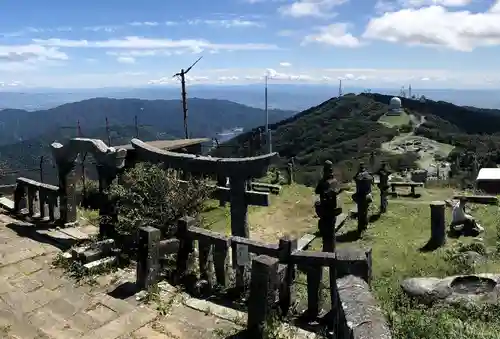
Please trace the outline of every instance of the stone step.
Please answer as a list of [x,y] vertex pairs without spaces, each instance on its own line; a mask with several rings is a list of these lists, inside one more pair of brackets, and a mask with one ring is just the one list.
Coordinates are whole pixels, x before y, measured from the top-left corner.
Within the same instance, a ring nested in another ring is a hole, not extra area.
[[14,209],[14,201],[6,197],[0,197],[0,206],[8,211],[13,211]]

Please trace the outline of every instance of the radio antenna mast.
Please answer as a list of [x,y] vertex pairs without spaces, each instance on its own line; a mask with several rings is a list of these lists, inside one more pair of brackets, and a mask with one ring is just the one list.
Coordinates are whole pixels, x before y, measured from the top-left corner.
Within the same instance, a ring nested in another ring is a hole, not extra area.
[[181,81],[181,90],[182,100],[183,110],[184,126],[185,138],[187,139],[189,138],[188,134],[187,119],[187,110],[188,112],[187,105],[186,88],[185,79],[185,75],[203,58],[201,57],[193,63],[190,67],[185,70],[183,69],[178,73],[174,74],[173,77],[179,77]]

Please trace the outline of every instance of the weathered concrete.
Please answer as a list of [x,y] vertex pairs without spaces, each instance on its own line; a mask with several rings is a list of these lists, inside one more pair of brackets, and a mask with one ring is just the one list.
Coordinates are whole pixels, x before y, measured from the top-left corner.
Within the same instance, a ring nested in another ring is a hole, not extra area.
[[374,297],[370,291],[368,284],[360,278],[350,275],[337,280],[339,294],[342,307],[341,312],[345,319],[345,323],[341,324],[340,331],[342,338],[351,339],[370,339],[374,338],[381,339],[391,339],[391,334],[389,328],[382,311]]

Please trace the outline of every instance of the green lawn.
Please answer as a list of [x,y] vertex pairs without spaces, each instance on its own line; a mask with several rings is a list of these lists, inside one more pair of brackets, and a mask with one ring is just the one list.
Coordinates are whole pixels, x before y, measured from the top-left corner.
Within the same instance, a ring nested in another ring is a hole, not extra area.
[[383,115],[383,116],[379,118],[378,122],[388,126],[389,127],[393,127],[398,126],[405,125],[410,123],[410,116],[406,113],[404,112],[399,115],[393,115],[395,116],[389,115]]
[[[397,339],[437,339],[448,338],[459,339],[500,338],[500,306],[472,312],[455,309],[426,309],[417,305],[413,305],[403,296],[399,285],[402,280],[409,277],[430,276],[440,277],[463,273],[462,268],[448,259],[450,251],[460,245],[466,246],[473,239],[457,240],[448,239],[446,246],[431,253],[420,253],[419,248],[425,244],[430,236],[430,201],[450,199],[455,191],[448,188],[421,189],[422,196],[418,199],[401,197],[390,200],[388,212],[372,224],[362,238],[354,243],[339,243],[337,247],[346,246],[368,246],[372,248],[374,279],[372,285],[375,294],[385,312]],[[272,196],[270,207],[251,207],[249,213],[249,219],[251,238],[272,242],[277,242],[280,236],[288,232],[299,236],[316,231],[317,222],[312,207],[312,190],[301,185],[283,186],[282,196]],[[500,224],[500,214],[497,206],[470,205],[474,214],[487,231],[482,235],[489,254],[487,263],[477,268],[476,272],[498,272],[500,268],[500,259],[496,256],[497,233],[496,227]],[[217,208],[205,214],[206,222],[212,223],[211,228],[229,233],[229,208],[221,209]],[[348,193],[344,193],[341,198],[345,211],[354,206]],[[341,230],[340,234],[356,228],[356,220],[349,220]],[[374,202],[371,213],[377,212],[378,193],[374,192]],[[320,249],[320,239],[313,241],[313,248]],[[451,220],[451,211],[447,208],[447,223]],[[306,277],[298,275],[299,282]]]

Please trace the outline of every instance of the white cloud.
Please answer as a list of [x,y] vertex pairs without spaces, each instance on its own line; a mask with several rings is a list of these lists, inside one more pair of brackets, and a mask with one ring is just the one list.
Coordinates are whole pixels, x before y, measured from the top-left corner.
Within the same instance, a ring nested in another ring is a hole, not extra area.
[[331,17],[335,15],[335,13],[332,13],[332,9],[337,6],[341,5],[345,3],[350,0],[298,0],[289,5],[286,5],[279,8],[279,12],[283,15],[297,18],[306,17]]
[[[391,88],[398,92],[402,84],[411,84],[414,89],[423,88],[500,88],[500,73],[485,71],[430,69],[370,69],[366,68],[358,69],[344,69],[340,68],[324,69],[297,68],[292,67],[283,72],[272,69],[264,70],[260,68],[239,68],[211,69],[195,68],[187,77],[187,82],[199,84],[216,84],[221,83],[236,84],[262,83],[265,73],[269,76],[270,85],[282,83],[329,84],[335,94],[339,79],[345,79],[347,86],[354,86],[362,88]],[[140,70],[132,72],[123,72],[103,71],[99,73],[56,72],[40,69],[27,71],[23,70],[12,72],[13,67],[9,64],[4,70],[0,63],[0,81],[10,83],[15,80],[19,82],[19,88],[32,87],[74,88],[123,87],[135,87],[150,84],[178,86],[178,80],[171,76],[178,71],[177,67],[159,70],[152,66],[149,71]]]
[[460,51],[471,51],[480,46],[487,46],[500,45],[500,13],[491,11],[484,13],[473,13],[469,11],[450,11],[439,5],[416,9],[405,9],[395,12],[390,12],[370,20],[363,34],[363,38],[381,40],[396,43],[402,43],[410,45],[422,45],[438,47],[443,47]]
[[68,56],[57,48],[53,47],[48,47],[32,44],[28,45],[0,45],[0,63],[4,62],[11,63],[38,62],[36,61],[56,61],[67,60]]
[[246,43],[224,44],[212,43],[206,40],[196,39],[180,40],[160,39],[156,39],[137,37],[126,37],[121,39],[101,40],[69,40],[53,38],[45,40],[39,39],[35,39],[32,41],[44,46],[75,48],[98,48],[121,49],[145,49],[149,50],[156,49],[184,49],[189,50],[193,53],[200,53],[204,50],[214,51],[220,51],[224,50],[229,51],[271,50],[275,50],[279,48],[275,45],[254,43]]
[[280,66],[283,67],[291,67],[292,65],[291,63],[287,62],[280,62]]
[[490,12],[499,13],[500,11],[500,0],[497,0],[492,6],[490,9]]
[[159,25],[159,23],[158,22],[146,21],[144,22],[131,22],[130,25],[133,26],[147,26],[154,27]]
[[399,0],[399,2],[402,6],[407,7],[422,7],[426,6],[435,5],[446,7],[463,7],[468,5],[472,3],[473,0]]
[[359,39],[355,37],[351,34],[347,32],[348,24],[344,23],[335,23],[327,26],[317,28],[318,32],[314,34],[307,35],[303,40],[302,44],[315,43],[323,44],[328,45],[340,47],[357,47],[361,45]]
[[377,0],[375,7],[376,12],[379,13],[391,12],[397,9],[414,8],[418,8],[430,6],[434,5],[446,7],[464,7],[469,5],[475,0]]
[[218,26],[226,28],[239,27],[262,27],[265,25],[260,22],[250,20],[236,19],[232,19],[210,20],[206,20],[196,19],[194,20],[188,20],[188,25],[198,25],[203,24],[213,26]]
[[121,26],[113,25],[104,25],[100,26],[88,26],[83,28],[84,31],[103,32],[111,33],[116,31],[121,28]]
[[121,56],[117,58],[117,60],[119,63],[132,64],[136,62],[136,59],[132,57],[122,56]]
[[23,86],[23,83],[19,81],[9,81],[11,82],[0,81],[0,88],[5,87],[16,87]]

